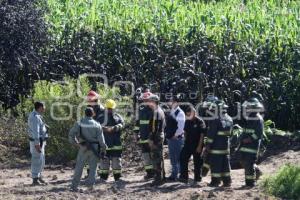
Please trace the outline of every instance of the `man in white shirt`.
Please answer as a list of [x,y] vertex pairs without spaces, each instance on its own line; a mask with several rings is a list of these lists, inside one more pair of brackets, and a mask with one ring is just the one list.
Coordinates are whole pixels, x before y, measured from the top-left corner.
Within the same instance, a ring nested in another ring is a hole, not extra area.
[[168,103],[171,109],[170,115],[167,119],[166,136],[168,140],[168,142],[169,154],[172,167],[172,172],[169,178],[167,179],[170,181],[174,181],[178,178],[178,174],[180,170],[180,155],[183,145],[184,130],[185,120],[185,115],[183,111],[179,106],[178,100],[180,96],[173,96]]

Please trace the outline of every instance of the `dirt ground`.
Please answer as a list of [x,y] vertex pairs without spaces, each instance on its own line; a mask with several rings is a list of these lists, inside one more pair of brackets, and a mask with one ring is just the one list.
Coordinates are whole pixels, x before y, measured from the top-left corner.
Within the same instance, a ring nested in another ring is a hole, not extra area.
[[[33,187],[32,188],[28,162],[25,166],[12,169],[7,168],[0,171],[0,199],[75,199],[113,199],[117,200],[122,199],[136,199],[140,200],[153,199],[161,200],[186,199],[191,199],[193,200],[200,199],[275,199],[264,195],[258,186],[250,190],[246,190],[241,188],[244,179],[243,170],[233,170],[232,173],[233,184],[231,189],[217,188],[206,187],[211,177],[205,177],[203,181],[198,185],[193,185],[191,179],[189,184],[177,183],[167,183],[161,186],[152,188],[149,181],[143,181],[143,172],[139,167],[125,168],[123,175],[123,182],[115,183],[111,177],[105,184],[98,180],[94,191],[88,191],[84,185],[81,186],[83,193],[73,193],[69,191],[69,187],[73,172],[71,167],[51,166],[47,166],[44,174],[45,178],[49,183],[47,186],[39,187]],[[271,174],[283,165],[287,163],[300,164],[300,151],[293,151],[292,150],[270,157],[259,165],[264,174]],[[165,160],[167,174],[170,170],[169,160]],[[189,176],[192,178],[192,169]]]

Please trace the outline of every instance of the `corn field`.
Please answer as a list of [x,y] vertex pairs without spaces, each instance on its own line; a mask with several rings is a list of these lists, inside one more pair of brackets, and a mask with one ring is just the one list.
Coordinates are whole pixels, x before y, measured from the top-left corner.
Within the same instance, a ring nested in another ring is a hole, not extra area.
[[133,40],[142,41],[149,36],[161,36],[169,40],[174,39],[180,42],[191,42],[190,37],[197,32],[201,32],[214,39],[217,43],[222,43],[222,39],[225,35],[230,38],[241,41],[254,41],[257,45],[264,44],[267,40],[271,40],[277,44],[279,51],[281,45],[299,43],[300,31],[300,1],[293,1],[271,0],[269,1],[261,0],[245,2],[240,0],[209,1],[208,3],[201,1],[173,0],[84,0],[47,0],[49,11],[47,15],[47,19],[53,26],[51,30],[58,38],[63,37],[66,29],[77,31],[83,29],[94,31],[99,29],[104,30],[114,30],[130,36]]
[[[61,80],[66,76],[76,77],[84,73],[100,73],[106,75],[111,84],[115,81],[131,81],[137,87],[147,84],[153,91],[163,93],[173,92],[175,93],[196,94],[194,99],[185,98],[188,102],[196,103],[203,100],[207,93],[213,93],[223,99],[233,108],[236,103],[241,102],[254,95],[260,97],[267,109],[266,118],[275,122],[277,127],[286,130],[296,130],[300,128],[300,1],[278,0],[220,0],[216,1],[200,0],[65,0],[22,0],[18,1],[2,0],[0,4],[0,38],[4,41],[0,43],[0,103],[6,108],[16,106],[21,96],[26,98],[37,80]],[[230,114],[234,114],[234,109],[229,109]]]

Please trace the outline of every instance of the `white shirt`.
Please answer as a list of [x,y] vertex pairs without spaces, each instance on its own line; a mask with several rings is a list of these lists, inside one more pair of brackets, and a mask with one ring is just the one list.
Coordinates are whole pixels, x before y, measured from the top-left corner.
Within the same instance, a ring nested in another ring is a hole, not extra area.
[[[180,136],[184,136],[184,132],[185,120],[185,115],[182,109],[178,106],[176,107],[171,109],[171,115],[175,120],[176,118],[177,123],[177,127],[178,127],[175,133],[176,138],[177,137]],[[180,111],[178,112],[177,116],[175,116],[175,112],[178,110]]]

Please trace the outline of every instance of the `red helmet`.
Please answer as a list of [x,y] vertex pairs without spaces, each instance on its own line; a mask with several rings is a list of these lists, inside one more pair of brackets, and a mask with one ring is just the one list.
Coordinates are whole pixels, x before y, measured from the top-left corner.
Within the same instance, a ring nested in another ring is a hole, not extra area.
[[141,94],[140,99],[141,100],[145,100],[149,99],[149,98],[152,94],[152,93],[148,91],[146,92]]
[[100,95],[96,92],[92,90],[91,89],[87,95],[87,101],[94,101],[99,99],[100,97]]

